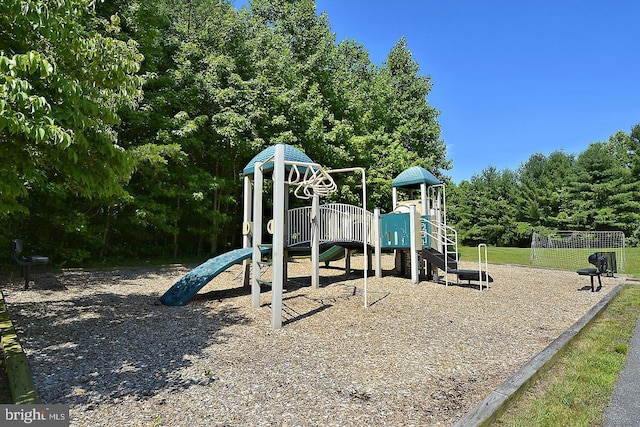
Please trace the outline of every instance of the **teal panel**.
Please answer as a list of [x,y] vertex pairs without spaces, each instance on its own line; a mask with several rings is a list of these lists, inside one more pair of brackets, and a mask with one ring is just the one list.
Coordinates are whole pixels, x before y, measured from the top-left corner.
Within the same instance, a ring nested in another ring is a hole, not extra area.
[[381,246],[384,249],[407,249],[411,247],[410,235],[411,231],[410,213],[393,213],[389,214],[381,215],[380,220],[381,234],[380,232]]

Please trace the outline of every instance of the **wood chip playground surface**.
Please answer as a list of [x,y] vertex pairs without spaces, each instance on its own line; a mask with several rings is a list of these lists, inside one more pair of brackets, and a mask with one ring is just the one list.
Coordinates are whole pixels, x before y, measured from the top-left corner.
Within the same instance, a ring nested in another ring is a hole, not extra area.
[[[625,278],[603,278],[603,290],[592,294],[587,278],[573,272],[490,264],[489,271],[494,280],[489,289],[480,292],[477,286],[437,284],[425,281],[413,285],[409,279],[391,276],[392,256],[383,256],[384,278],[367,278],[369,308],[363,306],[362,256],[351,259],[355,274],[344,275],[343,261],[334,262],[331,268],[321,268],[321,289],[311,289],[309,259],[296,259],[288,265],[289,281],[283,300],[283,329],[271,330],[270,291],[262,293],[260,309],[251,309],[251,294],[241,286],[239,265],[219,275],[185,307],[159,305],[158,298],[188,271],[188,267],[132,268],[108,271],[34,271],[32,287],[26,292],[20,277],[2,277],[0,282],[13,323],[31,366],[34,380],[43,402],[70,404],[71,425],[78,426],[439,426],[452,426],[491,392],[585,314]],[[478,268],[474,263],[462,263],[461,268]]]

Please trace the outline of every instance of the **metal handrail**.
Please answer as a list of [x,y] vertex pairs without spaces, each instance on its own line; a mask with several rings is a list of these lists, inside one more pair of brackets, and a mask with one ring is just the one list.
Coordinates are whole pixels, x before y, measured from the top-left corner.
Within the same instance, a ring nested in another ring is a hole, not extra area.
[[[458,241],[457,232],[454,228],[443,223],[439,223],[423,217],[420,222],[428,223],[432,229],[438,230],[437,235],[430,232],[425,228],[421,227],[422,233],[431,238],[438,244],[438,248],[445,256],[445,285],[448,286],[448,276],[449,270],[447,261],[450,255],[453,255],[457,266],[459,261],[458,250]],[[449,247],[453,247],[453,250],[449,250]],[[444,233],[439,232],[444,229]]]
[[489,282],[488,263],[487,246],[484,242],[478,245],[478,271],[480,286],[480,291],[482,291],[483,283],[484,281],[482,277],[482,257],[481,248],[484,247],[484,258],[486,286],[487,290],[489,287]]

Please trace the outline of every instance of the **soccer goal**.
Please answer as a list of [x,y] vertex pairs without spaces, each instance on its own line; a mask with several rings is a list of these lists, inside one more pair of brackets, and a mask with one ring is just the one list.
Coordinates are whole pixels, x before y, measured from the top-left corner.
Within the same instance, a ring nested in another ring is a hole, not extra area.
[[534,232],[532,236],[530,261],[531,265],[543,267],[566,269],[578,269],[588,267],[587,258],[591,253],[601,252],[608,257],[610,269],[614,272],[623,271],[626,263],[625,252],[625,234],[620,231],[558,231],[547,234]]

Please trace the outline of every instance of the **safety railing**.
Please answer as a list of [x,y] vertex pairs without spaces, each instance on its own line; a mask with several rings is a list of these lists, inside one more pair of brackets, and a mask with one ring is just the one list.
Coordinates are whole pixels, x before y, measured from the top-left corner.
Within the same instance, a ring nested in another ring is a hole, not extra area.
[[[319,243],[343,242],[364,243],[371,245],[377,233],[373,234],[373,213],[364,210],[360,207],[346,204],[329,204],[319,206]],[[312,236],[312,207],[308,206],[289,210],[288,215],[288,246],[301,246],[310,244]]]
[[448,277],[449,269],[447,259],[454,259],[457,266],[459,261],[458,244],[458,239],[457,232],[454,228],[443,223],[430,220],[428,217],[421,217],[421,230],[423,243],[428,242],[430,247],[433,247],[432,243],[435,243],[435,249],[444,254],[445,258],[445,284],[448,285]]
[[[487,250],[487,245],[483,243],[478,245],[478,273],[480,284],[480,291],[484,290],[483,289],[483,284],[488,290],[489,286],[488,259]],[[483,273],[483,264],[484,266],[484,276]],[[484,249],[484,251],[481,250]]]

